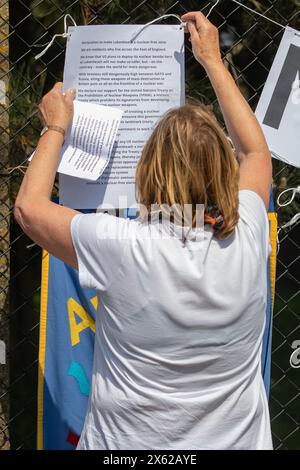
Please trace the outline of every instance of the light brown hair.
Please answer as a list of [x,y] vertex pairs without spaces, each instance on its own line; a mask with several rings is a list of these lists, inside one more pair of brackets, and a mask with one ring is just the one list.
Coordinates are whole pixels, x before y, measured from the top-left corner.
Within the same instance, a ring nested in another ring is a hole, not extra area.
[[[136,171],[136,186],[137,200],[150,211],[153,204],[162,205],[178,205],[182,207],[187,204],[192,204],[193,211],[197,204],[203,204],[206,212],[210,206],[217,205],[224,219],[222,226],[215,235],[220,239],[226,238],[233,232],[238,220],[238,199],[239,165],[229,141],[210,108],[201,104],[188,104],[177,109],[170,110],[158,123],[143,149]],[[193,218],[193,226],[195,222],[195,212]]]

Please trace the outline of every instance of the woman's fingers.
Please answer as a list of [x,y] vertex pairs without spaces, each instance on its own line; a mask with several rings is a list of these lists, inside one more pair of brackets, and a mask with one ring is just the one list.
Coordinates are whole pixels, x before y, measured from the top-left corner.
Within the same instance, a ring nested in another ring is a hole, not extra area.
[[57,91],[62,93],[63,84],[62,82],[58,82],[54,85],[53,90],[53,91]]
[[62,93],[63,87],[63,82],[57,82],[53,87],[52,91],[60,92],[64,98],[68,101],[73,101],[75,97],[76,93],[76,92],[75,88],[72,88],[68,89],[66,93]]
[[51,91],[44,96],[39,107],[40,112],[44,121],[49,125],[56,125],[66,130],[71,122],[73,115],[73,103],[75,96],[75,89],[71,88],[66,93],[62,93],[63,87],[62,82],[57,82],[54,86]]
[[199,35],[198,31],[194,22],[190,21],[189,21],[187,25],[191,36],[191,41],[197,43],[195,42],[199,41]]
[[189,12],[181,16],[181,20],[185,22],[193,21],[196,25],[196,28],[197,30],[203,26],[206,25],[209,20],[204,16],[202,12],[198,11],[199,12]]
[[68,103],[72,103],[74,101],[76,94],[76,90],[74,88],[70,88],[70,90],[69,88],[65,94],[65,101]]
[[204,67],[213,61],[220,61],[221,59],[218,29],[200,12],[190,12],[181,16],[181,20],[187,23],[185,31],[190,33],[190,40],[192,44],[193,53],[197,61],[203,65]]

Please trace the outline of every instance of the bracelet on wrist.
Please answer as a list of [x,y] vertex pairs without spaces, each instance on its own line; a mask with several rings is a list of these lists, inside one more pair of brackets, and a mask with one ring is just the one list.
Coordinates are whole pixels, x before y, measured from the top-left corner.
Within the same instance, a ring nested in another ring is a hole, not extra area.
[[40,134],[40,136],[42,136],[49,130],[51,130],[55,131],[59,133],[65,138],[66,132],[62,127],[54,125],[46,125],[42,130]]

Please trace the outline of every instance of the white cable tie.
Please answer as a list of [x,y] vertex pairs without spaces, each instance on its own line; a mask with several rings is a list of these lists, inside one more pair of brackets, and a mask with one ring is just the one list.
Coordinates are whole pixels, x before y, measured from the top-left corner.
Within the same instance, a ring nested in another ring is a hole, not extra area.
[[43,56],[52,45],[57,37],[67,38],[71,34],[67,32],[68,25],[67,24],[67,20],[68,18],[72,21],[74,26],[78,26],[77,25],[74,19],[70,14],[66,14],[64,17],[64,33],[56,34],[53,36],[49,43],[43,44],[37,44],[32,46],[35,47],[44,47],[44,48],[40,53],[35,56],[35,60],[37,60]]
[[276,253],[278,256],[280,249],[280,243],[279,234],[281,230],[281,229],[280,227],[277,231],[276,241],[277,243],[277,249]]
[[280,246],[281,240],[279,239],[279,235],[281,231],[282,230],[290,227],[296,224],[300,218],[300,213],[298,213],[288,222],[278,229],[277,234],[277,256],[280,250]]
[[252,12],[252,13],[257,15],[280,27],[280,28],[284,29],[287,27],[274,20],[261,13],[260,13],[253,9],[243,4],[237,0],[230,0],[233,2],[237,4],[247,10]]
[[211,14],[214,9],[215,9],[218,4],[219,4],[220,0],[213,0],[214,2],[214,6],[213,4],[209,11],[207,15],[206,16],[207,19]]
[[133,42],[140,33],[147,27],[157,22],[162,19],[170,17],[174,17],[178,20],[180,21],[180,27],[182,28],[186,26],[186,22],[183,22],[180,17],[179,15],[173,14],[165,14],[167,15],[163,15],[153,20],[142,26],[132,38],[129,42]]
[[285,229],[292,226],[298,222],[299,219],[300,221],[300,213],[297,213],[291,220],[281,227],[281,229]]
[[69,34],[67,33],[63,33],[61,34],[55,34],[52,38],[51,40],[47,45],[40,53],[35,56],[35,60],[37,60],[44,55],[47,51],[52,45],[54,41],[57,37],[61,37],[65,38],[69,36]]
[[[277,199],[277,205],[280,207],[285,207],[289,205],[293,202],[295,198],[297,193],[300,194],[300,186],[299,186],[295,188],[289,188],[281,192]],[[297,213],[297,214],[293,216],[291,220],[279,228],[277,232],[277,254],[279,253],[280,247],[280,242],[279,235],[281,231],[282,230],[291,227],[297,223],[300,218],[300,213]],[[285,203],[281,204],[280,200],[283,195],[288,193],[288,192],[292,191],[292,195],[290,199]]]
[[77,24],[76,21],[74,19],[70,14],[66,14],[64,17],[64,31],[66,34],[67,30],[67,26],[68,28],[67,22],[68,17],[72,22],[74,27],[75,26],[76,28]]
[[[285,190],[280,193],[277,199],[277,205],[280,207],[285,207],[291,204],[294,200],[296,196],[296,194],[300,194],[300,186],[299,186],[295,188],[289,188]],[[291,198],[286,202],[282,204],[281,203],[280,201],[283,195],[288,193],[288,192],[292,191],[293,192]]]

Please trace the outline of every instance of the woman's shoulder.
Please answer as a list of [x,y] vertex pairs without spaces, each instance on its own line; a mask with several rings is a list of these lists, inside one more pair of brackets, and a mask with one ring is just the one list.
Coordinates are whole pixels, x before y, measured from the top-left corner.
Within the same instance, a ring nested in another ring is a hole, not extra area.
[[239,230],[243,228],[251,233],[252,239],[257,246],[259,250],[263,249],[264,256],[268,256],[270,252],[269,245],[269,238],[270,234],[269,229],[269,220],[267,211],[263,199],[255,192],[251,190],[239,190],[239,214],[240,220],[238,226]]

